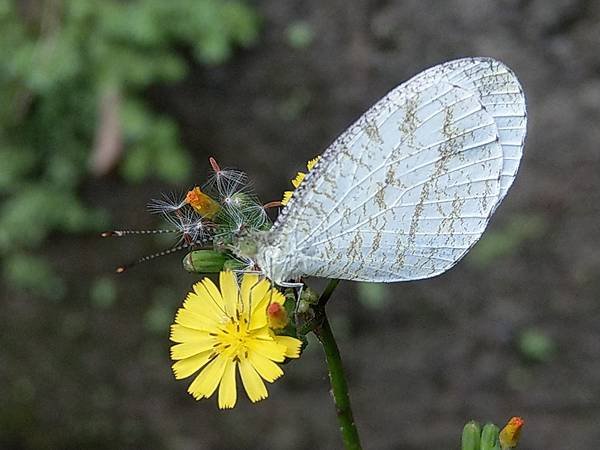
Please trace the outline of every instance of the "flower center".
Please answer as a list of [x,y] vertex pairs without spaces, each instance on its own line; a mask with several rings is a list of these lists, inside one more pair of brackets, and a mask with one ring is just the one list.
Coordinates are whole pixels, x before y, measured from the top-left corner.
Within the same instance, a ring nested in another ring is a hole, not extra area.
[[248,350],[248,342],[252,335],[248,329],[248,323],[245,318],[241,318],[237,321],[231,321],[224,324],[217,335],[217,344],[215,347],[215,351],[220,354],[227,357],[241,359],[246,357]]

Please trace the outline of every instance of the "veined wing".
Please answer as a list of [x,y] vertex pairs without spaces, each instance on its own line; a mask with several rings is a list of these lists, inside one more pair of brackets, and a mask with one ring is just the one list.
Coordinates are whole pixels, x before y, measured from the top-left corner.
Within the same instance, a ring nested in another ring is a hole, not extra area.
[[481,236],[491,215],[512,183],[520,160],[525,130],[525,105],[522,91],[514,74],[502,64],[493,59],[460,59],[431,68],[398,87],[377,103],[331,145],[294,195],[273,228],[273,242],[284,242],[288,259],[281,263],[290,273],[368,281],[399,281],[425,278],[442,273],[456,263]]

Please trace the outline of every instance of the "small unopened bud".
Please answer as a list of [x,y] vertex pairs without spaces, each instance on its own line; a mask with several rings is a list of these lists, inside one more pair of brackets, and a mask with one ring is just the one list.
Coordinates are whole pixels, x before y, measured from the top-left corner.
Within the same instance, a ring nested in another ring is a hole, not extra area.
[[481,427],[478,423],[474,421],[470,421],[464,426],[462,435],[461,446],[461,450],[480,450],[481,431]]
[[186,271],[196,273],[217,273],[223,270],[225,263],[230,259],[226,254],[212,250],[198,250],[188,253],[183,260],[183,266]]
[[269,321],[269,327],[275,330],[284,328],[288,325],[289,321],[287,312],[282,304],[274,302],[269,305],[267,309],[267,313]]
[[495,424],[489,423],[483,427],[481,435],[481,439],[480,450],[501,450],[499,439],[499,429]]
[[306,313],[312,306],[317,304],[319,299],[319,294],[308,286],[306,286],[302,291],[299,302],[298,307],[298,313]]
[[212,219],[220,209],[219,203],[214,200],[209,196],[201,191],[199,187],[196,186],[186,194],[185,202],[191,206],[198,213],[203,217],[210,219]]
[[512,417],[504,428],[500,431],[499,437],[500,443],[502,450],[513,448],[517,446],[520,436],[521,429],[524,424],[524,420],[520,417]]

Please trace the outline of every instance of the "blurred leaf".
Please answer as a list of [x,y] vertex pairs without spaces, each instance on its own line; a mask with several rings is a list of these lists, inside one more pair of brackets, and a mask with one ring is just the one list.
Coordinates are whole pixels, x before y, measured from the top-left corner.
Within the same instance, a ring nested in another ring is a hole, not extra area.
[[535,362],[547,362],[553,357],[556,351],[556,347],[554,342],[551,337],[539,329],[531,328],[522,332],[518,340],[518,347],[522,355],[529,360]]
[[298,49],[302,49],[306,48],[310,46],[314,40],[314,32],[312,26],[307,22],[302,21],[298,21],[289,25],[286,30],[286,38],[289,45],[294,48]]
[[531,214],[522,214],[512,216],[508,222],[503,228],[485,233],[480,241],[470,252],[467,260],[472,264],[478,267],[483,268],[487,267],[499,259],[514,254],[523,243],[529,240],[541,237],[545,232],[547,228],[547,224],[546,220],[543,216]]
[[40,295],[53,300],[61,300],[65,294],[65,287],[63,281],[57,276],[48,262],[38,256],[34,256],[18,253],[5,258],[4,273],[5,279],[15,287],[23,290],[31,292],[36,295]]
[[[180,143],[178,129],[174,121],[153,112],[143,100],[145,89],[153,84],[180,80],[187,72],[187,60],[176,48],[190,48],[199,61],[205,63],[223,63],[237,46],[249,46],[258,39],[260,20],[254,9],[242,0],[174,0],[167,2],[156,0],[106,0],[102,2],[69,1],[59,2],[16,2],[0,1],[0,55],[0,97],[0,174],[0,251],[5,259],[5,281],[55,298],[64,288],[48,265],[31,253],[24,257],[23,249],[36,249],[54,231],[75,233],[100,228],[107,215],[92,208],[77,193],[88,177],[90,154],[99,125],[100,102],[108,86],[117,89],[124,101],[119,119],[123,134],[124,158],[120,165],[121,173],[130,181],[138,182],[152,176],[179,183],[189,177],[190,157]],[[108,286],[99,284],[95,299],[107,298]],[[27,264],[36,270],[24,270]]]
[[180,301],[173,298],[172,292],[168,289],[159,289],[154,293],[152,302],[144,314],[144,325],[147,330],[153,333],[163,334],[169,329],[169,325],[173,322],[175,309],[173,301]]
[[312,100],[312,94],[307,90],[302,88],[298,88],[291,91],[289,95],[280,105],[280,113],[286,120],[294,120],[300,117],[308,108]]
[[90,298],[94,306],[98,308],[105,309],[110,307],[115,303],[117,295],[117,291],[114,279],[107,277],[102,277],[94,280],[94,281],[90,289]]
[[365,306],[371,309],[376,310],[383,308],[387,303],[389,299],[388,292],[386,285],[381,283],[358,283],[357,285],[359,301]]

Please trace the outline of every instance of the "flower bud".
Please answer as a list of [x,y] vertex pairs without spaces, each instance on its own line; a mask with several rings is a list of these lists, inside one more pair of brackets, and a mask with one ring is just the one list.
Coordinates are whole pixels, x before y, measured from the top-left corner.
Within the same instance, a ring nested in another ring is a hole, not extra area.
[[501,450],[498,434],[499,434],[499,428],[495,425],[491,423],[487,423],[483,428],[481,436],[480,450]]
[[212,219],[220,209],[219,203],[214,200],[209,196],[201,191],[199,187],[196,186],[186,194],[185,202],[190,205],[193,209],[203,217],[210,219]]
[[525,421],[520,417],[512,417],[507,424],[501,431],[499,435],[500,444],[502,449],[506,449],[515,448],[517,445],[519,440],[521,429]]
[[302,291],[299,301],[298,308],[298,312],[302,314],[308,312],[310,308],[318,303],[319,298],[319,294],[315,291],[309,287],[305,285],[304,289]]
[[212,250],[198,250],[188,253],[183,260],[183,266],[186,271],[194,273],[217,273],[223,270],[225,263],[231,259],[224,253]]
[[267,313],[269,321],[269,325],[271,329],[276,330],[285,328],[288,324],[289,320],[287,312],[282,304],[274,302],[269,305],[267,309]]
[[479,424],[474,421],[470,421],[464,426],[462,436],[461,446],[461,450],[480,450],[481,428]]

